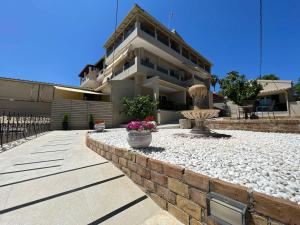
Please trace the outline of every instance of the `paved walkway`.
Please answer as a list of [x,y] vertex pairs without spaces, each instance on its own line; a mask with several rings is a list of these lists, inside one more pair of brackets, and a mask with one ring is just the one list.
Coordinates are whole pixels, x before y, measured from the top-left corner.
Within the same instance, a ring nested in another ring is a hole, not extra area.
[[148,197],[128,178],[108,161],[87,148],[84,143],[84,131],[54,131],[16,147],[6,152],[0,153],[0,225],[33,225],[37,224],[62,225],[69,224],[73,225],[88,224],[139,225],[176,225],[181,224],[166,212],[162,210]]

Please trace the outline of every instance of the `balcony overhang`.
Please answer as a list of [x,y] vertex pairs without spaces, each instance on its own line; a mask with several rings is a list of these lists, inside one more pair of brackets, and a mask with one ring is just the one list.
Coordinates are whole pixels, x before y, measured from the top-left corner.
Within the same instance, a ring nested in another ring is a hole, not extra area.
[[210,78],[210,74],[204,70],[200,68],[193,65],[190,61],[174,51],[170,48],[154,38],[144,32],[139,30],[137,38],[134,39],[131,43],[132,47],[135,48],[144,48],[148,51],[160,56],[163,59],[170,62],[175,65],[182,69],[188,70],[191,73],[195,73],[206,78]]
[[154,77],[147,79],[143,82],[143,87],[152,88],[158,87],[160,91],[167,93],[171,93],[183,91],[187,91],[187,88],[182,87],[178,85],[165,81],[161,79],[157,76],[155,77]]

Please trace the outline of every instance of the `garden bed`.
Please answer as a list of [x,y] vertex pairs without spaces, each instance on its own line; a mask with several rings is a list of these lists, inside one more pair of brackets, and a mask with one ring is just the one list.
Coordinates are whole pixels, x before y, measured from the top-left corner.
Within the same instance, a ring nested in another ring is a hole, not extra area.
[[188,138],[177,134],[186,134],[189,130],[175,129],[163,129],[153,134],[153,140],[150,148],[140,149],[131,149],[126,141],[127,133],[125,129],[111,129],[101,133],[94,133],[90,134],[91,138],[113,146],[130,149],[152,158],[176,164],[208,176],[221,179],[229,182],[243,185],[256,191],[296,202],[300,205],[300,171],[299,167],[300,163],[300,134],[267,133],[246,131],[228,130],[219,130],[216,132],[232,136],[229,138]]

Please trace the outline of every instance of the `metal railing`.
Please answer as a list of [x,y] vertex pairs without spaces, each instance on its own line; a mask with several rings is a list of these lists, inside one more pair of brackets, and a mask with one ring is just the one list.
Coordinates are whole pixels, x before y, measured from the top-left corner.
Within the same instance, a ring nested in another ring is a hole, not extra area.
[[1,147],[5,144],[10,142],[31,136],[35,135],[36,137],[40,133],[45,132],[50,130],[50,117],[44,116],[25,114],[16,113],[10,112],[4,112],[0,116],[0,145]]

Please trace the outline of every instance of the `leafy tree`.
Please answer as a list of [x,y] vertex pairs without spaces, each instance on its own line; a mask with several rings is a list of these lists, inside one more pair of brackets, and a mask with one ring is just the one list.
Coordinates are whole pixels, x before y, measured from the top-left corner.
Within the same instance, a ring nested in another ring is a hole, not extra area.
[[213,89],[215,93],[215,89],[217,82],[218,84],[219,79],[217,75],[211,75],[211,84],[213,88]]
[[127,116],[128,116],[131,118],[141,120],[145,119],[148,116],[153,116],[158,104],[155,100],[154,102],[148,95],[146,96],[139,96],[132,99],[125,97],[123,98],[123,102],[124,110]]
[[242,105],[245,100],[256,100],[258,93],[262,90],[262,86],[256,81],[258,80],[247,80],[244,75],[240,75],[237,71],[233,71],[228,73],[226,77],[220,80],[220,85],[222,90],[222,94],[227,97],[231,100],[238,105]]
[[278,76],[274,74],[266,74],[262,76],[261,79],[266,80],[279,80],[280,79],[279,76]]
[[294,86],[294,88],[296,96],[300,98],[300,78],[299,76],[298,81]]

